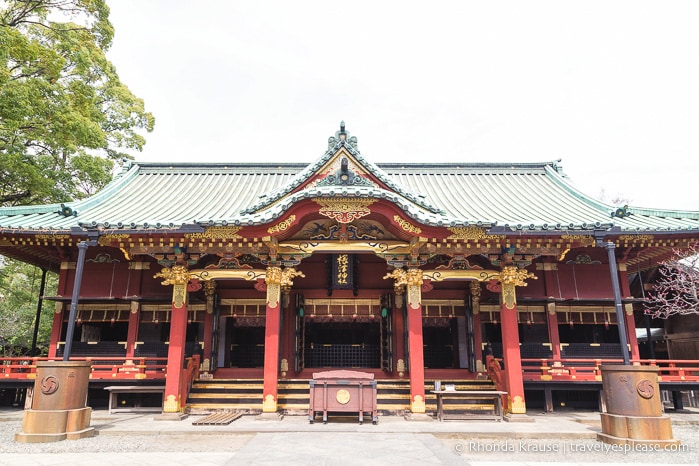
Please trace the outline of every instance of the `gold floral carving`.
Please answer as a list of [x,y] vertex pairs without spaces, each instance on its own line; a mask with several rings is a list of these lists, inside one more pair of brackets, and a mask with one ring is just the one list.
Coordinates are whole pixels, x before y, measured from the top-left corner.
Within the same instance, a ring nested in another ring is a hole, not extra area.
[[470,291],[472,299],[472,310],[474,315],[479,314],[480,310],[480,305],[481,289],[480,282],[476,281],[470,281]]
[[130,234],[107,234],[99,237],[98,240],[98,244],[102,246],[107,246],[114,242],[121,243],[130,238]]
[[470,227],[452,227],[448,228],[453,234],[448,237],[448,239],[456,239],[467,240],[492,239],[497,240],[506,238],[505,235],[486,235],[486,229],[481,227]]
[[514,309],[516,305],[516,295],[515,286],[527,286],[527,284],[524,280],[529,278],[538,279],[535,275],[530,273],[524,269],[520,269],[514,266],[509,266],[502,269],[499,280],[502,286],[502,290],[501,292],[504,305],[508,309]]
[[401,269],[395,269],[384,276],[383,279],[387,279],[391,278],[394,279],[394,290],[396,294],[403,294],[403,293],[408,282],[407,278],[407,274],[405,270]]
[[287,219],[283,221],[272,227],[268,228],[268,233],[272,234],[281,232],[286,230],[293,224],[296,219],[296,215],[290,215]]
[[654,235],[623,235],[619,236],[619,241],[630,242],[644,242],[653,241],[654,239]]
[[594,237],[587,235],[562,235],[560,239],[572,243],[578,243],[582,247],[590,246],[594,246],[596,242]]
[[187,284],[189,281],[189,272],[186,266],[176,265],[171,268],[164,267],[161,272],[154,275],[153,278],[163,278],[162,285],[173,285],[173,297],[172,299],[173,307],[178,309],[184,307],[187,295]]
[[188,233],[184,236],[191,239],[201,239],[220,240],[241,238],[237,233],[243,228],[238,226],[213,226],[206,228],[205,232],[197,233]]
[[320,214],[333,219],[342,224],[347,224],[362,217],[369,215],[371,211],[368,206],[376,202],[376,199],[353,198],[349,197],[343,197],[339,198],[318,198],[313,200],[321,206]]
[[398,215],[395,215],[393,219],[403,230],[410,233],[419,234],[422,232],[420,228],[415,226],[406,220],[402,218]]
[[300,277],[304,278],[305,274],[291,267],[283,269],[279,267],[267,267],[265,277],[265,282],[267,286],[267,305],[273,308],[278,305],[282,290],[287,294],[293,285],[293,279],[296,277]]
[[65,240],[70,238],[70,235],[62,234],[55,235],[45,234],[38,234],[34,236],[37,241],[65,241]]
[[211,280],[203,282],[204,293],[206,298],[206,310],[207,314],[213,314],[215,292],[216,290],[216,282]]

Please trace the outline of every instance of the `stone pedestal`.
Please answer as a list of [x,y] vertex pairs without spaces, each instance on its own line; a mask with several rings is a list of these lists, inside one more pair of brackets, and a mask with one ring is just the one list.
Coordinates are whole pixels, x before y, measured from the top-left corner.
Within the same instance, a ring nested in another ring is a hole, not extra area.
[[91,369],[91,362],[79,361],[43,361],[37,363],[37,371],[30,408],[24,411],[22,432],[15,434],[15,441],[25,443],[53,442],[67,439],[71,440],[94,436],[94,428],[90,427],[91,417],[91,408],[86,406],[89,377]]
[[602,365],[601,369],[602,373],[603,391],[607,412],[601,414],[602,433],[598,433],[597,439],[605,443],[621,445],[662,445],[680,444],[679,440],[673,439],[670,417],[663,414],[659,388],[657,381],[659,367],[653,366]]

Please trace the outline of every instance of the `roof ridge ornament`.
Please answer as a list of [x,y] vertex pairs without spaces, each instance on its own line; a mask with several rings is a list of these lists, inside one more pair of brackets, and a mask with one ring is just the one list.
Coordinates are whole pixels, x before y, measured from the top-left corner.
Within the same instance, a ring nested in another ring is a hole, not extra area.
[[350,132],[345,130],[346,126],[344,120],[340,122],[340,130],[335,133],[335,135],[328,138],[328,151],[337,148],[344,146],[349,146],[356,151],[359,152],[357,146],[357,140],[356,136],[350,136]]
[[624,207],[620,207],[611,212],[611,218],[623,218],[621,219],[628,217],[632,215],[632,212],[628,212],[629,206],[627,205],[622,206]]

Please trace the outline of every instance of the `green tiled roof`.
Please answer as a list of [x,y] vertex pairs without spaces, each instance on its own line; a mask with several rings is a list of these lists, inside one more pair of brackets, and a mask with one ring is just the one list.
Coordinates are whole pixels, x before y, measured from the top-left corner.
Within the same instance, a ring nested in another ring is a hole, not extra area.
[[[484,225],[515,231],[566,230],[585,230],[616,227],[616,231],[699,231],[699,212],[665,210],[628,207],[628,217],[621,218],[610,215],[619,207],[599,202],[577,191],[564,176],[555,162],[508,164],[449,163],[445,164],[415,163],[371,164],[356,149],[356,143],[337,140],[319,160],[311,164],[286,163],[272,164],[248,163],[132,163],[103,190],[91,198],[67,204],[77,215],[63,215],[59,204],[0,209],[0,231],[35,230],[69,230],[74,227],[100,227],[114,229],[170,229],[192,224],[209,225],[254,225],[268,223],[280,217],[294,203],[308,198],[357,196],[389,200],[397,204],[414,220],[424,225],[443,226]],[[297,189],[340,148],[344,148],[384,185],[342,186],[315,186],[301,190]]]

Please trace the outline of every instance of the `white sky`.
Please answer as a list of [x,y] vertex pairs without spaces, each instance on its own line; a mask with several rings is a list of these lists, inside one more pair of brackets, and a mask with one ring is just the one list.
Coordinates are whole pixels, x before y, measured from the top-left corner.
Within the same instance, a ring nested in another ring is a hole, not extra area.
[[116,37],[109,55],[123,80],[157,118],[143,153],[135,155],[138,161],[267,162],[281,161],[310,162],[322,155],[342,119],[358,141],[361,154],[375,162],[537,162],[561,159],[564,171],[583,192],[599,199],[603,189],[608,200],[619,194],[636,206],[699,210],[699,11],[699,1],[477,1],[241,1],[109,0]]

